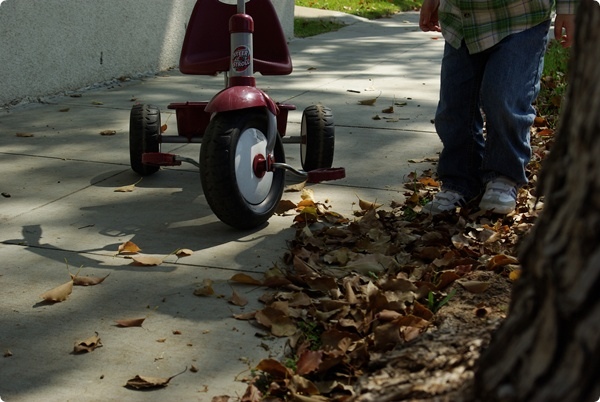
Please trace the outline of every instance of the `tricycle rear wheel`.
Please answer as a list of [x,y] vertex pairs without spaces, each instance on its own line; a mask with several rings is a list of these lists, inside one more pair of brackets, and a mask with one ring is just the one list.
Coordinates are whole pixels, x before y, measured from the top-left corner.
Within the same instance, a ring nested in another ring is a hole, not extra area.
[[161,124],[160,110],[157,106],[142,104],[137,104],[132,107],[130,114],[130,129],[129,134],[130,162],[131,168],[137,173],[143,176],[151,175],[159,170],[159,166],[149,165],[142,163],[142,154],[152,152],[159,152],[159,148]]
[[[268,122],[265,110],[258,108],[217,113],[212,119],[204,134],[200,154],[200,173],[203,190],[208,203],[215,215],[223,222],[237,229],[251,229],[264,224],[273,214],[281,198],[285,183],[285,170],[278,169],[257,174],[254,163],[257,156],[262,156],[267,160],[266,149]],[[274,161],[284,163],[285,157],[281,140],[278,136],[272,157]]]
[[301,136],[300,153],[302,166],[305,171],[309,171],[322,168],[330,168],[333,162],[335,138],[334,133],[335,129],[332,110],[322,105],[321,104],[308,106],[303,112],[301,124]]

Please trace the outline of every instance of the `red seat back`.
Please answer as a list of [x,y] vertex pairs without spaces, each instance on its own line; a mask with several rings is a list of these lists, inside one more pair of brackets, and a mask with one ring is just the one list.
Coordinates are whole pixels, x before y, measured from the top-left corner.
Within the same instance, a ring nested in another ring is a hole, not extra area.
[[[229,18],[238,11],[235,5],[226,4],[216,0],[198,0],[191,15],[187,28],[180,58],[180,71],[185,74],[210,75],[229,70],[230,56]],[[284,75],[292,73],[292,65],[286,39],[275,10],[270,0],[251,0],[246,5],[246,12],[254,19],[253,49],[254,61],[254,71],[266,75]]]

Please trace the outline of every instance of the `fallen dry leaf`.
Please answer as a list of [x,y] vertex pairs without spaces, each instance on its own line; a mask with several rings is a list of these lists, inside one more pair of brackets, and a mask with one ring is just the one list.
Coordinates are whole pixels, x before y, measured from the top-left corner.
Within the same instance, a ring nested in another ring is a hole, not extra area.
[[288,211],[297,208],[297,204],[289,200],[280,200],[277,207],[276,208],[275,213],[278,215],[283,215]]
[[175,254],[179,258],[193,255],[194,252],[190,249],[180,249],[176,251]]
[[133,192],[136,187],[136,185],[140,183],[142,179],[141,177],[137,182],[133,184],[120,187],[114,190],[114,192]]
[[230,280],[239,283],[261,286],[263,282],[259,280],[254,278],[249,275],[243,273],[239,273],[234,275],[233,275]]
[[362,199],[359,198],[359,207],[364,211],[371,209],[375,209],[379,208],[384,204],[378,204],[380,203],[366,201]]
[[115,321],[119,327],[141,327],[146,318],[135,318],[137,319],[133,319],[117,320]]
[[71,277],[75,286],[91,286],[99,284],[103,282],[110,274],[110,273],[103,277],[81,277],[77,275],[70,274]]
[[212,287],[213,282],[212,280],[207,278],[203,280],[203,286],[194,290],[193,294],[197,296],[210,296],[214,294],[215,293],[213,288]]
[[105,136],[112,136],[117,134],[116,130],[104,130],[100,132],[100,135]]
[[305,350],[302,354],[298,359],[296,366],[296,373],[300,375],[305,375],[317,370],[322,361],[323,351],[317,351]]
[[133,261],[133,265],[144,266],[156,266],[161,265],[163,261],[162,257],[151,256],[147,255],[135,255],[130,257]]
[[499,254],[491,258],[488,263],[487,262],[486,268],[490,270],[494,270],[497,268],[512,264],[519,264],[519,263],[518,259],[512,256],[507,255],[503,254]]
[[95,335],[88,338],[82,341],[76,342],[74,348],[73,353],[77,354],[82,353],[87,353],[91,352],[96,349],[103,346],[99,337],[98,331]]
[[34,134],[30,133],[22,132],[17,132],[16,134],[16,138],[17,137],[25,138],[34,137]]
[[487,290],[490,286],[490,282],[476,281],[464,281],[458,280],[457,283],[458,283],[468,291],[472,293],[482,293]]
[[141,249],[134,243],[130,241],[126,241],[126,242],[120,245],[118,249],[118,254],[135,254],[141,251]]
[[168,127],[167,124],[163,124],[160,129],[161,134],[166,132]]
[[305,188],[307,181],[304,181],[296,184],[288,185],[284,188],[284,192],[298,192],[302,191]]
[[162,388],[166,387],[171,380],[177,376],[187,371],[187,366],[183,371],[170,377],[166,378],[136,375],[135,377],[127,381],[125,386],[129,388],[138,390],[143,389],[151,389]]
[[367,99],[358,101],[358,104],[363,105],[375,105],[377,98],[369,98],[371,99]]
[[242,296],[234,290],[233,289],[232,294],[232,295],[229,300],[230,303],[237,306],[242,307],[248,304],[248,300]]
[[44,293],[40,297],[48,302],[61,302],[67,299],[72,292],[73,288],[73,280],[72,280],[64,284],[54,288]]

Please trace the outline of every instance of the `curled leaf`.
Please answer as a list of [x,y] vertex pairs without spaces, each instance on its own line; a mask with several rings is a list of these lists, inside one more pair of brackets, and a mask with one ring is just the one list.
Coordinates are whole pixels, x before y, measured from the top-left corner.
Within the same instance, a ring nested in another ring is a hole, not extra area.
[[233,275],[230,280],[239,283],[261,286],[262,282],[259,280],[254,278],[249,275],[241,273],[240,273]]
[[133,184],[120,187],[114,190],[114,192],[133,192],[136,186],[142,179],[140,179],[135,183]]
[[192,250],[188,249],[180,249],[175,252],[175,254],[178,258],[179,256],[179,258],[193,255],[194,252]]
[[384,204],[378,204],[380,203],[366,201],[359,198],[359,207],[364,211],[372,209],[376,209],[382,206]]
[[233,291],[231,298],[230,296],[229,302],[234,305],[242,307],[248,304],[248,300],[242,296],[234,290]]
[[458,280],[457,283],[458,283],[468,291],[472,293],[482,293],[487,290],[490,286],[490,282],[476,281],[464,281]]
[[163,258],[159,257],[144,255],[137,255],[131,257],[134,262],[133,264],[135,265],[144,266],[157,266],[162,264],[163,260]]
[[99,337],[98,332],[95,332],[95,335],[84,340],[76,342],[74,348],[73,353],[77,354],[82,353],[87,353],[91,352],[95,349],[103,346]]
[[282,215],[286,213],[288,211],[297,208],[296,204],[289,200],[280,200],[276,209],[275,212],[278,215]]
[[141,327],[143,322],[145,321],[145,318],[139,318],[135,319],[117,320],[116,319],[117,326],[122,327]]
[[54,288],[44,293],[40,297],[48,302],[61,302],[67,299],[72,292],[73,286],[73,280],[72,280],[64,284]]
[[138,390],[143,389],[149,389],[162,388],[166,387],[171,380],[175,377],[187,371],[187,366],[183,371],[170,377],[166,378],[136,375],[135,377],[127,381],[125,386],[129,388]]
[[70,274],[71,277],[75,286],[91,286],[99,284],[103,282],[110,274],[108,274],[104,277],[81,277],[76,275]]
[[126,242],[120,245],[118,249],[118,254],[135,254],[142,250],[134,243],[130,241],[126,241]]
[[197,296],[209,296],[214,294],[215,293],[213,288],[212,287],[213,281],[209,279],[204,279],[202,287],[195,290],[194,290],[193,294]]
[[372,99],[367,99],[358,101],[359,104],[362,105],[374,105],[376,103],[377,99],[378,98],[370,98]]

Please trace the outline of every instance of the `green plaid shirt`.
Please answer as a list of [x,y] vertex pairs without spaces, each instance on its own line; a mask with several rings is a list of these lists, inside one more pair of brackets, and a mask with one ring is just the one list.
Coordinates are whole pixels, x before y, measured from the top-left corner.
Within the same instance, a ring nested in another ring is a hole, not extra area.
[[[551,18],[551,12],[554,0],[441,0],[439,8],[439,18],[444,38],[455,48],[459,48],[463,39],[471,55],[483,51],[493,46],[509,35],[520,32],[535,26]],[[564,14],[575,14],[575,0],[557,0],[557,13]]]

